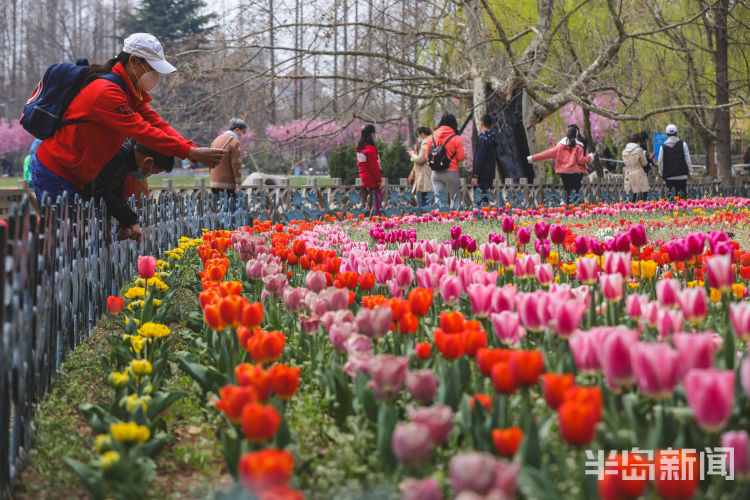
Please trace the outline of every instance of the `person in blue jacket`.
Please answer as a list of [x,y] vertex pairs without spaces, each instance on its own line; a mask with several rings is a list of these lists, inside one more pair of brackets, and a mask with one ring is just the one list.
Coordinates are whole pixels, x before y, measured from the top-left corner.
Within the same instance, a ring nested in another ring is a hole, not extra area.
[[499,137],[497,132],[493,127],[493,121],[490,114],[485,114],[480,118],[478,129],[480,133],[478,137],[474,155],[472,175],[472,186],[480,189],[481,195],[480,204],[484,205],[489,204],[491,196],[490,196],[496,174],[497,155],[497,151],[499,143]]

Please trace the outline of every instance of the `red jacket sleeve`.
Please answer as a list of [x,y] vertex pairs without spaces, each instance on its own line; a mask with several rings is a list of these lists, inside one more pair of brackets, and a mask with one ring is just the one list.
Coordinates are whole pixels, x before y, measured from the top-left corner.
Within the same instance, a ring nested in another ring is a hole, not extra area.
[[576,162],[579,165],[584,166],[593,160],[592,159],[591,156],[585,154],[582,147],[578,146],[575,148]]
[[532,155],[532,161],[535,162],[542,160],[555,158],[558,150],[562,146],[558,145],[557,146],[542,152]]
[[[147,121],[143,115],[134,111],[119,87],[115,84],[106,85],[102,93],[97,97],[91,110],[97,121],[108,124],[112,128],[156,151],[166,154],[176,156],[182,159],[187,158],[192,144],[169,127],[173,135]],[[168,126],[158,115],[145,104],[138,107],[146,106],[145,115],[154,120],[158,117],[158,122]]]
[[144,102],[136,108],[136,112],[142,116],[145,120],[153,126],[162,130],[170,136],[170,137],[177,138],[187,141],[192,147],[197,147],[191,140],[187,140],[170,125],[161,118],[159,114],[155,111],[145,102]]

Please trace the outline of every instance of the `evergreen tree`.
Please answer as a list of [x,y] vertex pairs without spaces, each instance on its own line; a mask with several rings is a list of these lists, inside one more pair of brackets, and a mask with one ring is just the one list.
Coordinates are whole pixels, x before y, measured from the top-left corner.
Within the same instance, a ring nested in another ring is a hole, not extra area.
[[156,36],[165,47],[180,45],[184,47],[193,45],[214,26],[207,26],[215,18],[215,14],[202,14],[205,10],[207,3],[203,0],[143,0],[134,12],[124,13],[121,22],[126,37],[131,33],[142,32],[147,32]]

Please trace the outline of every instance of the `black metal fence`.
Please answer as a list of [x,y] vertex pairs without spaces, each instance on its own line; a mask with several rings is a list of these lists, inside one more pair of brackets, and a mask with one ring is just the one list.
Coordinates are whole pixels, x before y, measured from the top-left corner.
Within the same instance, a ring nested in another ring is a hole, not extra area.
[[140,248],[132,241],[116,241],[114,228],[103,215],[105,208],[77,201],[69,204],[64,200],[45,205],[39,215],[32,212],[28,198],[12,207],[4,225],[0,225],[0,261],[3,265],[0,293],[0,486],[0,499],[10,497],[12,481],[17,477],[32,442],[33,416],[36,406],[49,389],[54,376],[69,351],[87,337],[106,310],[107,296],[118,294],[121,287],[132,278],[139,255],[157,255],[176,246],[181,236],[199,237],[202,229],[234,228],[251,223],[250,212],[243,201],[231,207],[227,199],[215,200],[210,196],[202,199],[168,195],[144,202],[140,211],[144,237]]

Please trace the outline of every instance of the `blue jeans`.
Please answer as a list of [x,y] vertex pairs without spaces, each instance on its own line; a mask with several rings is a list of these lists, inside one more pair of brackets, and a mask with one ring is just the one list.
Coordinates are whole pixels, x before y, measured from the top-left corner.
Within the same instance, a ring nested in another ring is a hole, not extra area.
[[417,192],[418,198],[418,206],[419,208],[423,208],[427,206],[427,198],[428,192]]
[[69,181],[59,176],[48,169],[41,163],[36,155],[31,160],[30,164],[31,178],[33,182],[35,194],[40,205],[42,204],[43,194],[46,193],[50,198],[51,203],[55,203],[58,197],[67,193],[68,197],[68,203],[72,204],[76,194],[81,194],[79,190]]

